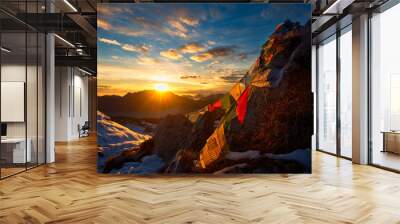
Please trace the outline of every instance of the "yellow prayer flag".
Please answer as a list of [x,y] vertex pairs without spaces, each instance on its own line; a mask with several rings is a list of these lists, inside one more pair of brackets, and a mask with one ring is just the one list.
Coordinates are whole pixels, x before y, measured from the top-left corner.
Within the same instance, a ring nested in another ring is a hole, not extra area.
[[201,151],[199,161],[200,159],[200,164],[203,169],[207,167],[208,165],[217,160],[220,156],[222,151],[226,145],[225,137],[224,132],[224,124],[221,124],[208,139],[205,145]]
[[236,100],[234,101],[237,101],[241,95],[245,88],[244,84],[240,82],[234,85],[230,91],[231,96]]
[[270,84],[267,80],[267,79],[271,72],[271,69],[268,69],[263,72],[256,75],[251,82],[252,87],[253,86],[260,87],[270,87]]

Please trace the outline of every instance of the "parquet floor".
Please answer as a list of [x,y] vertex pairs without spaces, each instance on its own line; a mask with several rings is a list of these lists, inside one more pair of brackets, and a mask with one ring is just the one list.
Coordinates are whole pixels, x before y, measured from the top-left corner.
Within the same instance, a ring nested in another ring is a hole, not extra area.
[[94,137],[80,141],[57,145],[57,163],[40,167],[7,179],[0,181],[0,223],[168,223],[323,223],[400,223],[400,175],[368,166],[351,165],[351,162],[318,152],[313,154],[313,175],[249,175],[221,177],[143,177],[98,175],[95,170],[96,146]]

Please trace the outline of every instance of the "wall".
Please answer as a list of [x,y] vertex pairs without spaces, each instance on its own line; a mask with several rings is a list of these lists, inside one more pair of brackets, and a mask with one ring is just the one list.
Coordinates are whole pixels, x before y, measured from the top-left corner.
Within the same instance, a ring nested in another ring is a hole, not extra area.
[[89,119],[88,104],[89,106],[88,97],[88,77],[86,76],[76,68],[68,67],[56,67],[55,87],[55,141],[68,141],[79,138],[78,125],[82,126]]

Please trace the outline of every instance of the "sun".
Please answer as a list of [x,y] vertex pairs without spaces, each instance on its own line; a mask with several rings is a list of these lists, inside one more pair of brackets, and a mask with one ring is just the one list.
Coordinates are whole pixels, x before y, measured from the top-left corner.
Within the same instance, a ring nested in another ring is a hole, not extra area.
[[154,88],[156,88],[154,89],[160,92],[164,92],[168,90],[168,85],[164,83],[159,83],[157,84],[156,84]]

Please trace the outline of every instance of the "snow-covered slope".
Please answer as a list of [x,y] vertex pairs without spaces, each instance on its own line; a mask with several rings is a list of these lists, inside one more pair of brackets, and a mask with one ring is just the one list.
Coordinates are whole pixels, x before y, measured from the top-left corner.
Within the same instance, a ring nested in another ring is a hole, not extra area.
[[149,135],[140,134],[122,125],[111,120],[108,116],[101,112],[97,112],[97,117],[98,123],[97,121],[98,135],[98,145],[102,147],[107,147],[119,145],[124,145],[133,147],[139,144],[150,137]]
[[142,142],[150,138],[149,135],[142,134],[135,132],[128,128],[118,123],[111,120],[108,116],[103,113],[98,111],[97,114],[97,142],[99,146],[99,154],[97,162],[98,170],[100,172],[102,172],[106,160],[111,157],[118,155],[126,150],[131,150],[139,147]]

